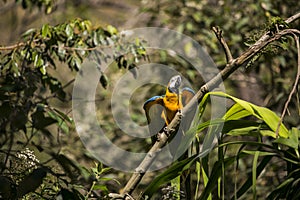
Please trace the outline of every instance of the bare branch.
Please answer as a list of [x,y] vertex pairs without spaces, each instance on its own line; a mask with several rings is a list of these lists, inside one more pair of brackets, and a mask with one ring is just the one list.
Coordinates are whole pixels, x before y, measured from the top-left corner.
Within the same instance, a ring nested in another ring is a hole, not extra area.
[[297,88],[300,76],[300,51],[299,36],[294,34],[294,39],[296,43],[298,58],[298,62],[297,73],[293,87],[288,97],[288,98],[285,103],[284,108],[281,115],[276,131],[276,137],[278,137],[280,126],[283,121],[283,119],[288,109],[288,106],[294,93],[295,93]]
[[289,24],[290,23],[298,19],[299,17],[300,19],[300,12],[292,16],[285,20],[285,22]]
[[217,38],[221,44],[223,48],[224,52],[226,56],[226,59],[227,63],[231,62],[233,59],[231,52],[222,34],[222,30],[221,30],[217,27],[213,27],[212,29],[214,32]]

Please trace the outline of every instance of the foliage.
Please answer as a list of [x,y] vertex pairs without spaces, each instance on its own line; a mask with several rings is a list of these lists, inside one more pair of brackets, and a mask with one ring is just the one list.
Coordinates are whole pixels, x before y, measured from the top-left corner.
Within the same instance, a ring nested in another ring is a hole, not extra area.
[[[205,95],[200,106],[206,105],[210,95],[218,96],[231,99],[235,102],[221,119],[216,119],[212,121],[197,123],[197,132],[191,131],[187,133],[186,138],[191,141],[200,133],[207,129],[207,134],[217,134],[221,130],[222,133],[215,148],[218,155],[218,159],[213,159],[210,155],[203,158],[202,153],[198,150],[192,156],[174,164],[168,169],[155,178],[145,191],[144,195],[150,197],[157,191],[160,186],[168,182],[184,172],[192,173],[191,169],[194,164],[201,175],[197,177],[197,183],[204,182],[205,186],[199,196],[195,193],[194,199],[208,199],[213,192],[213,199],[218,198],[226,198],[238,199],[243,196],[247,195],[247,191],[252,187],[253,199],[262,198],[265,194],[256,192],[259,179],[258,178],[263,172],[267,170],[272,159],[278,158],[284,163],[287,169],[287,176],[274,188],[273,192],[269,193],[268,199],[276,199],[281,198],[294,199],[298,199],[296,188],[299,180],[299,176],[292,176],[298,173],[300,165],[299,149],[299,142],[300,132],[295,127],[288,131],[282,123],[282,132],[277,140],[275,134],[277,126],[280,121],[278,117],[270,110],[264,107],[260,107],[253,104],[236,98],[224,93],[218,92],[212,92]],[[237,176],[241,164],[251,160],[252,155],[252,170],[247,176],[246,180],[242,184],[237,177],[233,180],[230,174],[230,169],[234,169]],[[230,188],[232,184],[236,185],[234,191],[229,192],[226,188]],[[251,115],[255,116],[256,118],[244,120]],[[209,154],[215,157],[214,151]],[[267,139],[268,135],[274,139]],[[214,193],[216,188],[220,192]],[[231,150],[237,150],[233,154]],[[224,127],[220,130],[219,126]],[[185,143],[179,146],[185,146]]]
[[[6,180],[9,176],[12,184],[18,191],[17,197],[41,199],[40,197],[52,199],[59,196],[63,198],[81,199],[93,196],[105,196],[109,191],[103,183],[112,179],[101,177],[108,171],[97,163],[97,168],[85,169],[85,163],[93,163],[94,161],[78,143],[76,137],[70,137],[74,132],[74,123],[69,111],[65,110],[70,100],[69,88],[73,81],[73,78],[67,82],[58,78],[57,72],[69,73],[74,77],[74,73],[80,70],[83,60],[89,56],[96,56],[99,61],[104,62],[110,55],[100,50],[115,45],[117,51],[113,53],[118,66],[127,69],[132,69],[135,61],[141,57],[143,52],[139,44],[122,44],[116,28],[110,25],[105,28],[99,26],[95,27],[89,20],[75,19],[53,26],[45,23],[40,29],[33,28],[28,30],[21,36],[19,43],[10,46],[0,47],[0,97],[1,101],[0,105],[1,177]],[[22,4],[23,8],[39,6],[45,6],[46,13],[50,12],[52,1],[33,1],[23,0]],[[133,52],[137,51],[131,59],[119,58],[120,49],[126,51],[128,47]],[[108,82],[108,77],[102,72],[99,82],[106,89]],[[67,149],[66,145],[72,141],[79,148]],[[42,160],[31,160],[30,155],[34,156],[38,153]],[[6,198],[14,198],[15,191],[10,190]],[[21,151],[25,147],[30,148],[26,154]],[[84,162],[80,163],[76,159],[77,155]],[[24,159],[18,155],[26,155],[28,159]],[[39,187],[38,193],[31,193]],[[30,165],[31,161],[34,161],[34,165]],[[68,65],[69,71],[65,69]],[[23,170],[19,170],[21,165]],[[30,180],[34,182],[29,184]]]
[[32,9],[34,7],[38,7],[40,10],[43,6],[44,7],[44,11],[46,14],[50,14],[52,12],[54,1],[52,0],[20,0],[22,1],[16,0],[16,2],[21,2],[23,8],[25,9],[30,8]]

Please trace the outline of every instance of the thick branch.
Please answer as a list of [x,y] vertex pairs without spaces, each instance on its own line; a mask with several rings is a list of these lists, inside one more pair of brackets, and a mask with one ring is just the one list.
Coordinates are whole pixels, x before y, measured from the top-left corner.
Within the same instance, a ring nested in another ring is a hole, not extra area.
[[[253,56],[267,45],[272,42],[280,38],[285,35],[290,34],[299,34],[300,36],[300,31],[296,29],[286,29],[282,30],[275,34],[266,33],[253,45],[238,57],[234,59],[229,60],[225,68],[221,72],[208,82],[200,88],[200,89],[195,95],[193,99],[183,108],[182,113],[180,112],[177,113],[171,123],[165,128],[163,132],[158,133],[159,139],[149,151],[147,155],[130,179],[127,183],[121,195],[112,194],[110,195],[119,198],[125,198],[131,195],[133,191],[141,180],[143,176],[149,167],[155,159],[157,154],[161,148],[165,145],[170,135],[175,134],[176,127],[180,122],[182,116],[189,112],[196,103],[200,101],[206,93],[216,88],[222,81],[226,79],[236,70],[244,64],[248,62]],[[300,18],[300,12],[286,20],[286,23],[289,23],[299,18]]]

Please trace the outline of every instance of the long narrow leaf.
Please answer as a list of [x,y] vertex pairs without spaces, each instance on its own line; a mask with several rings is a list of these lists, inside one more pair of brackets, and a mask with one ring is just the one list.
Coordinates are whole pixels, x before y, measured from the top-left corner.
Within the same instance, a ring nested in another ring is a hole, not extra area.
[[253,199],[257,199],[256,191],[256,187],[257,173],[257,165],[260,151],[259,153],[259,151],[255,151],[254,158],[253,157],[252,173],[252,187],[253,195]]
[[158,189],[160,186],[166,183],[167,183],[178,176],[181,175],[182,172],[191,167],[192,164],[196,161],[197,157],[198,156],[193,156],[179,162],[174,163],[173,165],[154,179],[146,189],[143,194],[143,196],[146,196],[150,198]]
[[[252,185],[252,172],[251,174],[246,181],[238,191],[236,195],[231,198],[232,200],[236,198],[235,197],[238,199],[239,198],[248,191],[248,190]],[[273,156],[265,156],[262,160],[258,166],[256,170],[256,176],[258,177],[265,168],[266,166],[269,162]]]
[[[205,189],[207,187],[208,181],[209,180],[208,176],[205,171],[203,167],[202,168],[202,172],[204,185]],[[207,198],[207,200],[212,200],[212,196],[211,193],[210,193]]]
[[[215,162],[214,166],[213,167],[212,172],[209,178],[209,180],[206,187],[205,188],[200,197],[199,200],[205,200],[209,197],[209,193],[210,195],[213,189],[214,189],[218,182],[218,178],[221,176],[222,172],[222,162],[224,162],[224,169],[225,169],[229,166],[234,162],[235,162],[236,158],[234,155],[233,157],[230,157],[223,160],[225,161],[219,161]],[[246,155],[242,153],[241,152],[239,156],[240,158],[245,156]]]
[[[270,128],[272,131],[276,132],[278,123],[279,123],[280,119],[275,113],[267,108],[258,106],[243,100],[237,98],[227,94],[223,92],[210,92],[209,94],[223,97],[232,99],[234,101],[254,116],[259,119],[264,121]],[[283,137],[284,138],[288,138],[289,134],[287,128],[281,123],[279,130],[279,136]],[[237,110],[241,108],[237,106],[236,107]]]

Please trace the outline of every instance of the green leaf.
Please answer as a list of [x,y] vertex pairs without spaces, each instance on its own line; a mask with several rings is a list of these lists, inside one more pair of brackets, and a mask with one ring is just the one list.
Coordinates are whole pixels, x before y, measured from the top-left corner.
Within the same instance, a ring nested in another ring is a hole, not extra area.
[[51,32],[48,24],[44,24],[46,25],[43,25],[41,30],[41,34],[44,39],[48,37],[51,37]]
[[38,110],[32,114],[31,117],[33,122],[33,126],[38,129],[43,129],[48,126],[57,122],[57,120],[50,117],[45,117],[44,112],[45,111],[39,110]]
[[56,113],[51,111],[49,111],[47,112],[50,117],[56,120],[58,125],[64,133],[68,134],[69,132],[69,128],[65,121]]
[[279,199],[280,195],[284,193],[284,191],[285,191],[289,190],[286,188],[289,188],[294,181],[296,179],[292,178],[289,178],[284,181],[278,186],[277,186],[275,190],[274,190],[268,195],[267,199],[273,200],[274,199]]
[[[280,118],[272,111],[267,108],[258,106],[252,104],[252,106],[258,114],[259,117],[275,132],[276,132]],[[289,135],[287,128],[281,123],[279,131],[279,135],[284,138],[287,138]]]
[[46,14],[50,14],[52,11],[52,7],[53,6],[50,5],[46,6],[45,11]]
[[43,74],[41,75],[46,75],[47,73],[46,67],[47,66],[43,65],[39,68],[41,70],[39,71]]
[[201,164],[198,160],[196,163],[196,170],[195,168],[197,175],[197,183],[195,192],[194,199],[197,199],[198,195],[199,187],[200,187],[201,173],[201,168],[202,170]]
[[299,136],[298,138],[299,130],[296,128],[292,128],[289,132],[289,138],[278,138],[274,141],[272,142],[282,144],[297,150],[299,146]]
[[[229,166],[236,161],[236,157],[234,155],[233,157],[229,157],[224,159],[225,160],[220,160],[216,162],[215,163],[213,167],[212,172],[209,177],[208,180],[207,184],[199,199],[200,200],[206,200],[210,195],[215,187],[218,183],[218,180],[219,178],[222,174],[222,164],[224,167],[224,169],[227,169],[228,165]],[[238,154],[239,158],[241,158],[245,156],[245,154],[241,153]]]
[[102,185],[98,184],[95,184],[97,185],[94,185],[93,190],[99,190],[103,191],[108,192],[108,188],[104,185],[100,184]]
[[223,118],[223,119],[230,120],[235,120],[243,118],[248,116],[252,114],[251,113],[244,109],[241,105],[237,103],[230,107],[230,108],[225,114]]
[[[208,94],[229,98],[236,102],[239,106],[237,106],[233,109],[232,113],[239,113],[241,112],[241,107],[252,115],[259,119],[264,121],[270,128],[272,131],[276,132],[279,121],[280,123],[280,118],[272,111],[267,108],[258,106],[243,100],[237,98],[222,92],[211,92]],[[279,130],[279,136],[285,138],[287,138],[289,134],[287,128],[281,123]],[[241,116],[248,114],[246,113],[242,114],[238,114]],[[232,116],[232,114],[231,115],[228,116]]]
[[252,171],[252,187],[253,195],[253,199],[257,199],[256,190],[256,186],[257,174],[256,176],[257,172],[257,164],[259,156],[260,151],[259,153],[259,151],[255,151],[253,160]]
[[111,25],[108,25],[107,27],[107,31],[112,35],[118,34],[116,33],[118,32],[116,28]]
[[73,119],[71,117],[59,110],[54,108],[54,111],[58,113],[63,119],[68,121],[70,123],[74,123]]
[[[257,135],[258,133],[258,127],[254,126],[248,126],[250,127],[240,128],[234,129],[228,132],[227,134],[233,136],[249,135],[254,135],[252,134]],[[275,136],[275,133],[274,134]]]
[[26,32],[22,34],[22,37],[26,37],[31,35],[35,33],[36,33],[36,29],[34,28],[32,28],[26,31]]
[[256,155],[260,156],[258,157],[263,156],[273,156],[277,155],[276,153],[265,151],[258,151],[254,150],[256,151],[247,150],[243,150],[242,152],[247,154],[255,156]]
[[70,24],[67,24],[65,30],[66,34],[68,38],[68,40],[71,40],[73,37],[73,33],[74,35],[73,29]]
[[[239,199],[243,194],[245,194],[252,185],[252,173],[251,173],[246,181],[233,197],[230,199],[235,199],[235,198]],[[260,163],[256,169],[256,177],[258,177],[265,168],[266,166],[269,162],[273,156],[265,156]]]
[[[203,176],[204,187],[206,188],[209,180],[208,176],[205,171],[203,167],[202,166],[202,171],[201,169]],[[207,198],[207,200],[212,200],[212,195],[210,192]]]

